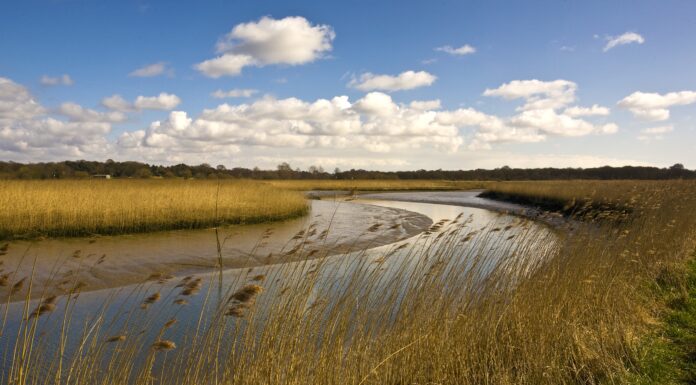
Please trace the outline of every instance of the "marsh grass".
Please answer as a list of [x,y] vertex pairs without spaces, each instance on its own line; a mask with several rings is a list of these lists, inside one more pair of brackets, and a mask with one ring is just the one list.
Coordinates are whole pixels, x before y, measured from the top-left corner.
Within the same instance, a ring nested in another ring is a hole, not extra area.
[[187,229],[218,226],[224,224],[239,224],[256,223],[296,217],[304,214],[309,210],[301,193],[275,188],[266,184],[248,181],[151,180],[89,180],[17,181],[13,180],[0,182],[0,239],[27,238],[46,236],[80,236],[96,234],[118,234],[173,229]]
[[[522,221],[506,222],[502,216],[480,230],[472,230],[466,217],[437,222],[415,242],[401,243],[375,257],[365,252],[346,258],[321,258],[284,264],[278,269],[243,271],[226,279],[224,293],[215,296],[216,273],[180,279],[169,286],[150,280],[124,294],[130,301],[105,300],[79,325],[71,324],[70,314],[80,299],[78,291],[54,301],[63,311],[28,317],[44,301],[25,302],[14,335],[4,333],[3,383],[21,384],[521,384],[579,384],[624,383],[644,375],[640,352],[641,340],[657,327],[662,304],[651,295],[654,285],[667,280],[680,282],[678,271],[696,247],[695,182],[601,184],[586,188],[579,181],[544,186],[539,196],[568,201],[587,198],[629,205],[627,216],[601,215],[601,206],[595,206],[593,214],[579,213],[580,226],[553,241]],[[58,354],[42,343],[42,327],[60,327]],[[303,254],[302,237],[312,230],[308,228],[286,254]],[[194,312],[194,322],[169,324],[169,320]],[[146,309],[136,308],[155,293],[162,295]],[[531,193],[532,185],[521,185],[516,193]]]

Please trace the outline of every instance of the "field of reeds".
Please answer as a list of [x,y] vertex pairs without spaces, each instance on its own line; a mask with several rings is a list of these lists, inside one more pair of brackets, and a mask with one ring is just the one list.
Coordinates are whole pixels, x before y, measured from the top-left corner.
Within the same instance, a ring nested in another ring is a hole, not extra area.
[[0,239],[27,238],[46,236],[77,236],[96,234],[117,234],[160,230],[210,227],[220,224],[232,224],[255,223],[301,216],[308,210],[303,194],[251,181],[149,180],[66,180],[24,181],[10,180],[0,183]]
[[[440,384],[575,384],[642,383],[652,377],[645,340],[659,331],[666,306],[655,290],[665,283],[688,286],[683,270],[696,248],[696,183],[683,181],[653,182],[593,182],[503,183],[491,188],[507,197],[560,203],[562,211],[576,215],[574,229],[551,241],[519,223],[491,223],[482,231],[471,231],[465,217],[439,222],[423,235],[427,242],[396,247],[375,258],[363,254],[350,259],[347,267],[326,258],[282,266],[279,270],[255,270],[225,279],[224,288],[215,275],[179,278],[169,285],[166,277],[154,277],[129,294],[128,306],[113,302],[100,304],[86,322],[70,327],[69,310],[76,306],[79,284],[58,299],[49,290],[41,301],[24,304],[13,335],[3,334],[3,382],[15,384]],[[59,328],[60,343],[54,351],[42,344],[43,328]],[[177,321],[191,313],[193,298],[204,298],[187,329]],[[110,320],[113,314],[123,317],[119,322]]]

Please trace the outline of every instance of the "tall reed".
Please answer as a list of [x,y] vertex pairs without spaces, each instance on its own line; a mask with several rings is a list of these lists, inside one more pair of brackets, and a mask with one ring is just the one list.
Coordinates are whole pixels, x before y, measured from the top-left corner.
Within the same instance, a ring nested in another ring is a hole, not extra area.
[[168,229],[181,229],[211,227],[222,224],[254,223],[295,217],[306,213],[307,206],[301,193],[276,188],[262,183],[247,181],[154,180],[90,180],[16,181],[0,182],[0,239],[45,236],[76,236],[80,235],[129,233]]

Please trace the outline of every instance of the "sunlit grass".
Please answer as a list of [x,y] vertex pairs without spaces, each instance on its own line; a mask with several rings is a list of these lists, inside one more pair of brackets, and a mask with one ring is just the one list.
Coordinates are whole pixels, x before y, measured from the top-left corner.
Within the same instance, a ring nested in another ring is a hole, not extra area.
[[225,224],[255,223],[299,216],[306,212],[307,205],[301,193],[275,188],[266,184],[248,181],[151,180],[13,181],[0,182],[0,238],[48,236],[66,236],[127,233],[169,229],[196,228]]

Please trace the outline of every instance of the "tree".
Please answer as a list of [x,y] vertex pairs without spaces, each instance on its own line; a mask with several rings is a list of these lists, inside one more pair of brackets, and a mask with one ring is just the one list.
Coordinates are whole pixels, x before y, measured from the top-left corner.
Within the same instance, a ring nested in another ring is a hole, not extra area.
[[684,165],[680,163],[676,163],[669,168],[672,170],[683,170],[685,169]]

